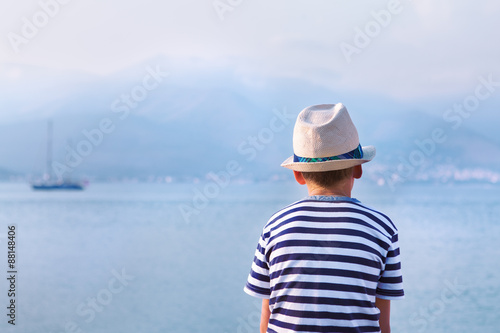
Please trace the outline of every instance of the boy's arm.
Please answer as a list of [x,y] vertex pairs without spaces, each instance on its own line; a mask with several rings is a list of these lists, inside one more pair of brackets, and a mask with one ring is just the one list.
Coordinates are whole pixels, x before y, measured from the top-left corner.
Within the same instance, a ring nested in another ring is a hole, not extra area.
[[269,299],[263,299],[262,304],[261,316],[260,331],[261,333],[265,333],[267,332],[268,324],[270,316],[269,303]]
[[391,329],[390,328],[390,300],[383,299],[379,298],[376,298],[375,304],[380,311],[379,323],[381,330],[382,333],[390,333]]

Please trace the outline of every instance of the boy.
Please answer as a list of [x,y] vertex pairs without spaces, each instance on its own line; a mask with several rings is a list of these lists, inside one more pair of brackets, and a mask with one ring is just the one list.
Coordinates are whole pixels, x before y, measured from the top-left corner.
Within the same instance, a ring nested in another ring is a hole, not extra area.
[[330,105],[317,105],[306,108],[299,114],[294,128],[293,141],[294,154],[281,165],[294,171],[296,182],[307,187],[309,196],[284,208],[273,215],[265,226],[257,247],[251,271],[244,289],[246,293],[263,299],[260,332],[390,332],[390,300],[404,297],[399,255],[398,231],[389,218],[381,213],[365,206],[351,196],[354,180],[362,176],[362,164],[371,160],[376,155],[374,146],[361,147],[356,129],[345,107],[341,103]]

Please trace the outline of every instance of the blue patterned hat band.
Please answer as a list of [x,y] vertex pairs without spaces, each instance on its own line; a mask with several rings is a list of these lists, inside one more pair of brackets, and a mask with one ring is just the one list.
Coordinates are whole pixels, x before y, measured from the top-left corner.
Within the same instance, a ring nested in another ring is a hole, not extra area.
[[301,157],[294,154],[293,161],[294,162],[299,162],[312,163],[329,161],[336,160],[362,159],[363,157],[363,151],[361,145],[359,144],[357,148],[351,151],[344,154],[328,157],[315,158]]

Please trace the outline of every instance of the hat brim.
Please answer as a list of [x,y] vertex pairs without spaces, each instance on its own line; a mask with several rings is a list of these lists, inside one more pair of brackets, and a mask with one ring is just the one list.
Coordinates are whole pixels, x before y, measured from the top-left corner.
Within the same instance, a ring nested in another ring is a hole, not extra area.
[[280,166],[296,171],[305,172],[312,172],[331,171],[349,168],[358,165],[371,161],[376,155],[376,150],[374,146],[362,146],[363,154],[363,158],[359,159],[350,159],[334,160],[322,162],[293,162],[294,157],[292,156],[285,160]]

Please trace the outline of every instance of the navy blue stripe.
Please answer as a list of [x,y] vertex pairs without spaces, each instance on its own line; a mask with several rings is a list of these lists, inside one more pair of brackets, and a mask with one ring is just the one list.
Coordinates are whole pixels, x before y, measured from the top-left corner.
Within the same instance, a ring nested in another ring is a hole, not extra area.
[[397,228],[390,218],[386,215],[374,209],[367,207],[362,204],[353,202],[353,204],[358,205],[356,206],[362,207],[368,210],[378,214],[382,216],[390,223],[393,228],[393,229],[397,231]]
[[258,287],[247,282],[246,285],[246,287],[250,290],[251,290],[256,293],[263,295],[270,296],[271,293],[269,289],[263,288]]
[[401,264],[402,263],[398,262],[394,264],[386,264],[385,269],[385,271],[393,271],[400,270],[401,268]]
[[[367,239],[376,244],[382,248],[387,251],[390,246],[390,244],[372,235],[362,231],[353,229],[339,228],[321,228],[299,227],[291,227],[286,229],[271,237],[268,242],[271,243],[276,238],[288,234],[296,233],[301,234],[340,235],[346,235],[359,237]],[[306,222],[311,222],[306,220],[301,217],[296,217],[300,220]],[[343,221],[347,219],[342,219]],[[295,220],[296,218],[291,219]]]
[[260,260],[256,257],[254,257],[254,262],[257,266],[267,270],[269,269],[268,264]]
[[381,269],[381,265],[379,261],[375,261],[364,258],[351,256],[339,255],[321,254],[299,253],[292,253],[275,257],[270,264],[273,265],[282,262],[294,260],[315,261],[320,261],[339,262],[357,264],[374,268]]
[[327,241],[305,240],[285,240],[280,242],[275,245],[272,250],[275,251],[280,248],[293,247],[308,247],[331,248],[335,248],[352,249],[359,250],[371,253],[379,257],[384,262],[384,256],[379,252],[375,249],[371,247],[364,244],[354,242],[338,241]]
[[260,274],[252,270],[250,273],[250,275],[255,279],[264,282],[269,283],[270,281],[270,280],[269,276]]
[[384,290],[377,288],[376,292],[378,295],[385,296],[399,297],[404,296],[404,291],[403,289],[395,290]]
[[[295,332],[310,332],[333,333],[331,332],[340,333],[355,333],[376,332],[380,332],[380,328],[377,326],[367,326],[347,327],[329,326],[307,325],[299,325],[287,323],[272,319],[269,323],[279,327],[286,328]],[[267,331],[271,332],[270,330]]]
[[263,255],[265,254],[265,250],[260,244],[260,242],[257,246],[257,251],[259,252]]
[[400,255],[400,251],[399,247],[393,250],[388,252],[387,254],[387,258],[399,256]]
[[379,281],[382,283],[393,284],[402,283],[402,276],[390,277],[386,277],[382,276]]
[[373,307],[373,303],[369,301],[358,300],[354,299],[350,299],[327,297],[321,297],[299,296],[287,295],[283,295],[270,299],[270,305],[272,300],[272,304],[284,302],[287,303],[310,304],[323,305],[346,306],[352,307],[371,308]]
[[346,292],[350,292],[376,296],[376,290],[372,288],[368,288],[360,286],[354,285],[339,284],[335,283],[317,282],[309,282],[293,281],[276,284],[273,290],[290,289],[296,289],[319,290],[335,291]]
[[304,275],[312,275],[329,276],[348,277],[372,282],[376,282],[379,280],[379,276],[357,271],[339,269],[321,268],[292,267],[276,271],[270,274],[270,278],[273,279],[283,275],[299,274]]

